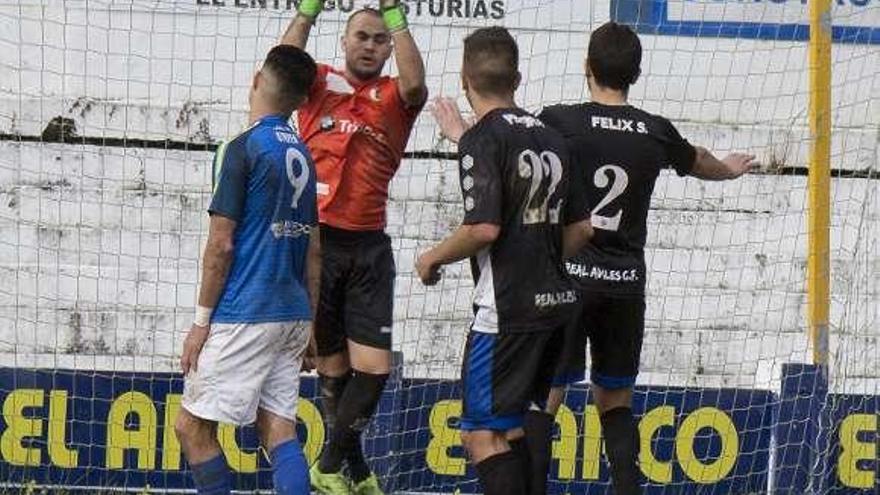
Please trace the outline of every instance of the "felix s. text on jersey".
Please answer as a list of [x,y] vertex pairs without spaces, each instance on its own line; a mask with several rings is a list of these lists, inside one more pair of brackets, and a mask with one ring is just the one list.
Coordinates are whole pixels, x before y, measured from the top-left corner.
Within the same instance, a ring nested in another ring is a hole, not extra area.
[[637,121],[629,119],[598,116],[591,116],[591,127],[614,131],[647,134],[648,131],[645,123],[641,121]]

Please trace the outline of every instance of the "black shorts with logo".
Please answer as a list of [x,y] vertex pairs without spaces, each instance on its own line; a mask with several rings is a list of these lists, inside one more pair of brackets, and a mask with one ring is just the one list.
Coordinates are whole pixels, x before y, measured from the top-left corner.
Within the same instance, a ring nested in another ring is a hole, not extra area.
[[315,320],[318,355],[325,356],[345,351],[347,339],[363,345],[386,350],[391,350],[394,286],[396,271],[390,239],[383,231],[353,231],[338,229],[321,223],[322,262],[320,295]]
[[638,373],[645,326],[645,295],[605,295],[600,293],[583,291],[581,295],[580,309],[566,328],[564,349],[553,380],[554,387],[581,381],[585,378],[586,358],[586,342],[590,340],[591,372],[589,381],[606,389],[619,389],[633,387]]

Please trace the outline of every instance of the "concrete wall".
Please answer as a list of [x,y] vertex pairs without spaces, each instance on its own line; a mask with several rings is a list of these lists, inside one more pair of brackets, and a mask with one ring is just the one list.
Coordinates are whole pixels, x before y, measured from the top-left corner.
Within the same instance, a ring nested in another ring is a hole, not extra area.
[[[643,383],[697,386],[721,385],[776,388],[781,363],[810,360],[805,328],[806,177],[774,174],[779,167],[806,167],[807,50],[801,42],[642,36],[646,52],[643,79],[633,90],[633,102],[672,117],[688,138],[718,151],[755,150],[766,165],[760,172],[728,184],[709,184],[664,173],[658,183],[649,222],[649,304]],[[199,255],[206,228],[210,155],[202,152],[0,141],[0,354],[4,365],[144,370],[172,370],[195,297]],[[139,3],[67,2],[64,9],[51,2],[40,7],[0,4],[0,134],[38,135],[52,116],[73,117],[81,135],[214,142],[242,128],[247,88],[253,69],[291,15],[283,8],[256,9],[198,4],[194,1]],[[403,350],[410,374],[422,377],[455,377],[462,350],[473,284],[464,264],[450,268],[439,288],[424,289],[411,272],[415,254],[450,231],[461,218],[455,165],[438,160],[407,160],[393,182],[388,224],[397,252],[396,345]],[[461,37],[473,26],[500,22],[514,28],[523,56],[524,84],[518,96],[527,108],[583,98],[582,61],[589,29],[608,19],[608,3],[555,0],[539,13],[533,2],[508,0],[501,20],[449,16],[449,5],[437,16],[413,13],[414,32],[426,55],[431,93],[457,95]],[[835,388],[852,392],[880,390],[880,182],[875,179],[835,179],[834,184],[832,350]],[[875,45],[835,45],[834,72],[834,168],[880,172],[880,49]],[[340,12],[327,12],[309,46],[319,59],[339,63]],[[453,150],[438,140],[434,121],[425,113],[418,122],[409,150]]]

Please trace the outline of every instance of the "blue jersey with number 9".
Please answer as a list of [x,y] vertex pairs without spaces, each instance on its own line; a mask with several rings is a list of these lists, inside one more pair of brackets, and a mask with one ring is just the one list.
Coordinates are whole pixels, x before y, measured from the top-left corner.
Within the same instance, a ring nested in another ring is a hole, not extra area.
[[308,151],[289,124],[287,118],[277,115],[262,118],[242,134],[222,145],[217,151],[214,162],[214,192],[209,211],[210,215],[221,215],[237,222],[234,237],[234,256],[223,291],[212,317],[212,323],[257,323],[311,319],[306,282],[306,261],[310,232],[317,223],[316,184],[315,170]]

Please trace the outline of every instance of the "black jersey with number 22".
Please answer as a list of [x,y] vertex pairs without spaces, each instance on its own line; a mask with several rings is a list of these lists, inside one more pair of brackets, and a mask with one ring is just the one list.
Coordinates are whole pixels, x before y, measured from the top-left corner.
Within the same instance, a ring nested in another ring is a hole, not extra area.
[[563,137],[523,109],[494,109],[463,135],[459,143],[460,179],[465,211],[464,224],[490,223],[501,227],[499,237],[471,260],[476,286],[474,297],[475,316],[473,330],[488,333],[549,331],[570,317],[577,295],[565,272],[562,256],[562,226],[589,217],[582,193],[570,193],[569,156]]
[[539,116],[542,121],[561,132],[566,139],[572,155],[572,180],[581,182],[587,203],[592,210],[591,219],[595,234],[590,244],[567,263],[569,273],[579,280],[582,290],[624,295],[644,295],[646,270],[644,252],[647,233],[647,216],[655,183],[661,169],[671,167],[681,175],[689,174],[694,162],[695,150],[678,132],[668,120],[630,106],[611,106],[593,103],[547,107]]

